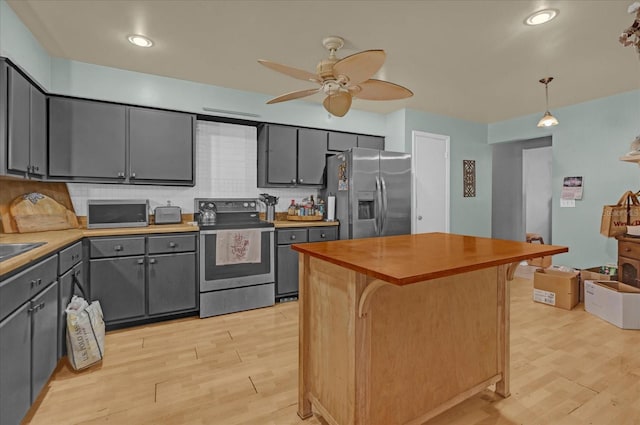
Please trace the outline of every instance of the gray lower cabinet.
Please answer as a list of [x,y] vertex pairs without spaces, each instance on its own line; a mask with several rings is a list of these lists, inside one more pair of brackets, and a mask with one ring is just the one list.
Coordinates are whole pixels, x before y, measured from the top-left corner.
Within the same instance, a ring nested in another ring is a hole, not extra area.
[[154,315],[186,310],[195,309],[197,305],[197,294],[195,285],[196,277],[196,252],[148,256],[148,276],[149,280],[148,291],[148,315]]
[[31,326],[29,314],[31,303],[27,302],[6,318],[0,322],[0,425],[18,425],[31,406]]
[[[85,283],[83,267],[83,253],[82,242],[77,242],[72,245],[61,250],[58,255],[58,305],[59,309],[58,332],[58,359],[66,354],[66,316],[65,309],[71,300],[73,295],[77,295],[89,300],[88,288]],[[74,279],[76,279],[82,288],[81,290],[74,286]],[[84,296],[81,292],[84,291]]]
[[55,282],[31,300],[32,337],[31,358],[31,401],[33,403],[55,369],[58,360],[57,339],[58,307],[58,283]]
[[299,278],[298,273],[298,253],[291,249],[290,245],[296,243],[329,241],[338,239],[337,226],[318,226],[316,227],[276,229],[277,249],[276,288],[276,300],[280,301],[291,298],[296,298],[298,294],[298,282]]
[[0,281],[0,425],[15,425],[19,424],[55,369],[57,358],[58,288],[56,279],[57,255],[53,255],[28,268]]
[[104,317],[105,324],[145,317],[145,257],[141,255],[128,257],[116,258],[90,259],[90,276],[91,298],[100,302]]
[[197,264],[197,233],[169,234],[142,236],[91,238],[88,242],[90,252],[89,285],[91,292],[91,299],[100,301],[106,325],[125,325],[147,319],[179,313],[194,311],[198,309]]
[[14,68],[5,64],[6,68],[2,74],[7,79],[2,83],[6,85],[7,123],[7,162],[6,167],[8,172],[33,177],[40,178],[46,175],[46,145],[47,141],[46,128],[46,95],[32,84]]

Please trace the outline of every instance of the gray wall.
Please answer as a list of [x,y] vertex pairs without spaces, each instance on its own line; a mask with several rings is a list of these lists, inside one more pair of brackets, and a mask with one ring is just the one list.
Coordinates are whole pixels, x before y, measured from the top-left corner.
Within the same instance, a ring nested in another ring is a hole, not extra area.
[[493,150],[492,187],[492,238],[525,241],[525,236],[523,189],[523,149],[539,148],[551,145],[551,136],[531,140],[497,144],[492,146]]

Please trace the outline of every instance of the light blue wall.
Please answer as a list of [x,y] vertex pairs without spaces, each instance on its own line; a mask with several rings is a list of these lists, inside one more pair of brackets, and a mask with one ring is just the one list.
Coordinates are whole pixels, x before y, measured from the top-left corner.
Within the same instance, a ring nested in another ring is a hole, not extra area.
[[[640,90],[552,110],[560,125],[547,129],[539,129],[535,126],[540,115],[531,115],[489,125],[488,142],[494,143],[533,138],[548,135],[552,135],[553,163],[553,179],[552,233],[554,244],[569,246],[569,253],[554,257],[554,263],[568,265],[580,268],[591,267],[617,261],[617,245],[615,240],[599,235],[601,213],[603,205],[615,203],[625,190],[640,190],[640,169],[637,165],[619,161],[619,157],[628,152],[630,143],[640,132]],[[560,208],[559,202],[563,179],[567,176],[584,176],[584,198],[576,202],[576,208]]]
[[270,105],[265,105],[271,96],[182,80],[57,58],[52,59],[52,82],[51,89],[52,93],[81,97],[188,111],[201,114],[216,115],[202,110],[205,107],[260,115],[257,117],[229,116],[267,122],[272,122],[377,135],[386,135],[385,115],[351,109],[345,118],[330,117],[321,104],[307,101],[293,101]]
[[0,0],[0,55],[8,58],[20,65],[22,69],[34,79],[39,82],[42,87],[47,90],[49,89],[51,77],[51,58],[6,2],[5,0]]
[[410,143],[409,145],[409,149],[407,149],[405,138],[405,122],[406,110],[402,109],[386,115],[385,150],[399,152],[410,152]]
[[[489,237],[491,233],[491,179],[492,161],[491,148],[487,143],[487,125],[465,121],[450,117],[413,110],[406,110],[405,131],[405,148],[407,152],[411,152],[411,132],[415,130],[450,136],[450,164],[450,186],[451,232],[455,233]],[[463,177],[462,162],[464,160],[476,160],[476,197],[463,198]]]

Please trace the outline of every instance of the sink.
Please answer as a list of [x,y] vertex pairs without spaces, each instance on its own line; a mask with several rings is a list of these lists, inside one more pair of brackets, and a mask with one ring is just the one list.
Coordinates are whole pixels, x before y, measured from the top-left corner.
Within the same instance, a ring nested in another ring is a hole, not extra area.
[[43,245],[47,242],[36,242],[34,243],[0,243],[0,261],[2,261],[29,251]]

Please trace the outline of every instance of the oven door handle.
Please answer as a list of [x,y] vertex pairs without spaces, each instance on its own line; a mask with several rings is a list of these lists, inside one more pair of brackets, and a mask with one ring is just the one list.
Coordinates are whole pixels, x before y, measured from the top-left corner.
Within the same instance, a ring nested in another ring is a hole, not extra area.
[[232,229],[228,229],[206,230],[200,230],[200,234],[206,234],[204,235],[214,234],[218,234],[219,232],[230,231],[256,230],[258,230],[262,232],[274,232],[275,228],[273,227],[262,228],[258,228],[248,227],[249,228]]

